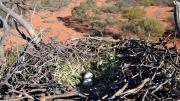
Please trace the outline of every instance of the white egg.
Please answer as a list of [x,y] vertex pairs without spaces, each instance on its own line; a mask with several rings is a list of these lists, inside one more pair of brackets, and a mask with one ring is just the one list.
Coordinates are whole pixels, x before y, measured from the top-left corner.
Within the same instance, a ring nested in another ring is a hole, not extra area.
[[92,79],[86,79],[83,81],[83,85],[86,86],[91,86],[93,84]]
[[84,75],[84,79],[92,79],[93,78],[93,74],[89,72],[88,72]]

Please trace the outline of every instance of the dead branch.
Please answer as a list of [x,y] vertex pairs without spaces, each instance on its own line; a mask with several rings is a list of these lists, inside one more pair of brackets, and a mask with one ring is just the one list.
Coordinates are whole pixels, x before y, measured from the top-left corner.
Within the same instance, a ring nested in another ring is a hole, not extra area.
[[11,16],[15,19],[24,27],[31,37],[33,42],[36,44],[39,44],[40,40],[41,41],[39,37],[38,36],[38,35],[29,23],[27,22],[20,16],[14,12],[13,11],[12,13],[10,9],[5,6],[2,2],[1,0],[0,3],[0,9],[1,9],[5,12],[7,12],[5,13],[11,12],[10,14],[10,16]]
[[0,19],[1,19],[3,23],[4,33],[0,40],[0,46],[4,45],[2,44],[6,41],[8,34],[9,29],[10,30],[8,25],[5,19],[3,19],[0,15]]
[[133,89],[128,90],[117,95],[119,95],[119,96],[123,95],[126,96],[130,94],[138,93],[145,85],[146,83],[150,81],[150,79],[148,78],[144,80],[143,81],[138,87],[137,87]]
[[121,95],[127,87],[128,85],[128,83],[126,83],[123,87],[116,92],[111,98],[114,98]]

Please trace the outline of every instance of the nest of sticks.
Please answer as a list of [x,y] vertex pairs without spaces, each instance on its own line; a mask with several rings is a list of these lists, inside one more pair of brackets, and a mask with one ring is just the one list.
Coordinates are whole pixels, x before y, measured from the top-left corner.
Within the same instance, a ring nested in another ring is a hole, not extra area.
[[[141,40],[112,40],[101,38],[83,38],[69,41],[65,43],[60,43],[53,41],[47,44],[42,44],[41,50],[37,50],[30,46],[26,46],[26,49],[18,52],[17,58],[10,64],[0,66],[6,69],[1,73],[0,92],[0,101],[21,101],[31,100],[40,101],[57,101],[58,99],[85,100],[130,100],[143,101],[170,100],[175,101],[180,99],[180,54],[175,46],[172,48],[166,48],[165,41],[156,43],[151,43],[147,41]],[[108,75],[112,75],[113,79],[108,80],[107,74],[104,74],[93,78],[93,86],[85,87],[81,84],[75,88],[71,88],[62,83],[57,83],[54,79],[54,70],[57,68],[53,65],[55,61],[63,62],[70,58],[72,59],[73,57],[78,56],[85,59],[94,59],[98,61],[104,57],[103,53],[107,52],[115,52],[115,59],[114,63],[116,67],[111,74],[111,65],[107,68],[105,72],[109,73]]]

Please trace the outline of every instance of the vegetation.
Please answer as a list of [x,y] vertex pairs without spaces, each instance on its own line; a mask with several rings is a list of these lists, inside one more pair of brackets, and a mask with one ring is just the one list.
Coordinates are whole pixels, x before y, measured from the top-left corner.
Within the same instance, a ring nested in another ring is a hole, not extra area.
[[109,82],[115,79],[113,74],[117,68],[117,58],[114,51],[113,50],[109,51],[108,49],[108,52],[105,52],[100,55],[101,54],[97,53],[94,54],[99,55],[100,58],[101,56],[101,59],[98,59],[98,57],[95,57],[91,59],[88,59],[84,57],[81,57],[81,59],[65,60],[65,62],[63,63],[56,62],[54,65],[55,65],[56,69],[54,73],[55,77],[55,80],[60,83],[62,83],[68,85],[72,87],[75,87],[79,85],[82,80],[82,75],[89,71],[93,73],[94,74],[96,78],[106,77],[106,78],[99,80],[102,82]]
[[104,32],[106,26],[115,24],[116,22],[116,20],[111,18],[104,18],[100,16],[94,16],[96,17],[91,17],[89,20],[90,25],[92,28],[93,29],[96,31],[100,32]]
[[[165,3],[165,1],[158,2],[160,1],[156,0],[143,0],[121,1],[121,0],[116,2],[116,4],[106,4],[105,6],[98,8],[95,3],[95,1],[87,0],[86,2],[82,3],[79,7],[75,7],[72,12],[73,16],[76,20],[82,21],[86,21],[93,30],[100,32],[104,32],[107,26],[116,24],[116,26],[121,26],[117,24],[123,24],[121,23],[117,23],[120,21],[117,19],[113,19],[110,17],[105,17],[100,15],[104,13],[116,14],[117,16],[121,16],[126,19],[125,22],[126,24],[123,25],[123,30],[127,31],[131,33],[140,37],[146,37],[150,34],[152,36],[157,37],[162,35],[163,34],[165,30],[163,25],[162,22],[156,19],[151,18],[147,18],[145,15],[146,12],[142,9],[138,7],[129,7],[131,3],[135,5],[140,4],[147,3],[145,4],[158,3]],[[124,3],[126,3],[129,5],[124,5]],[[119,5],[120,1],[122,3]],[[120,5],[123,4],[123,6]],[[117,14],[121,13],[120,14],[120,15]],[[91,14],[88,13],[90,12]]]
[[162,35],[163,34],[165,30],[163,25],[161,21],[160,23],[160,21],[156,19],[150,18],[145,17],[145,18],[137,20],[133,20],[126,23],[124,27],[126,31],[131,32],[133,34],[137,35],[141,37],[147,37],[149,35],[154,37],[158,37]]
[[55,63],[56,68],[55,73],[55,78],[57,82],[61,83],[74,87],[78,85],[79,84],[80,84],[81,79],[83,72],[84,74],[86,70],[87,71],[88,68],[89,70],[89,66],[88,62],[75,60],[74,62],[72,61],[65,61],[65,63]]
[[[114,1],[115,5],[119,8],[121,9],[124,8],[129,7],[142,6],[157,5],[172,5],[173,4],[172,0],[118,0]],[[106,1],[107,3],[112,2],[112,0],[108,0]]]
[[110,4],[112,5],[106,5],[102,7],[101,8],[102,11],[106,13],[116,13],[117,14],[120,10],[117,6]]
[[51,9],[55,8],[59,8],[64,6],[68,4],[70,1],[71,0],[31,0],[33,1],[29,1],[33,4],[31,5],[37,9],[38,8],[44,8],[42,9],[50,8],[48,9],[52,8]]
[[112,24],[116,23],[116,20],[111,18],[106,18],[102,16],[100,16],[101,11],[102,12],[107,13],[114,13],[118,11],[118,8],[116,6],[112,5],[108,5],[98,8],[95,3],[95,1],[91,0],[86,0],[86,2],[82,3],[81,3],[79,7],[75,7],[72,12],[72,15],[75,20],[82,21],[86,21],[92,29],[98,32],[104,32],[106,26],[110,25],[114,25]]
[[161,5],[159,4],[168,5],[172,5],[172,0],[136,0],[139,4],[144,5]]
[[115,72],[117,71],[118,67],[118,59],[114,51],[110,51],[112,52],[105,52],[103,55],[104,58],[103,58],[95,64],[96,68],[92,68],[91,70],[93,73],[94,75],[95,73],[96,78],[99,78],[99,81],[106,83],[108,83],[115,80],[116,79]]
[[146,33],[143,33],[146,34],[147,33],[152,35],[153,36],[161,36],[164,32],[165,30],[163,25],[162,22],[156,19],[150,18],[145,18],[140,21],[140,25],[144,30],[142,31]]
[[172,3],[172,0],[118,0],[117,2],[116,0],[116,5],[121,8],[124,7],[140,6],[138,5],[142,6],[157,5],[172,5],[173,1]]
[[122,12],[122,16],[130,20],[136,19],[140,19],[144,17],[145,15],[145,11],[142,9],[135,7],[131,7],[124,9]]
[[72,11],[72,14],[73,18],[77,19],[75,20],[83,21],[87,19],[88,17],[87,13],[90,12],[97,14],[99,11],[97,8],[94,0],[86,0],[86,2],[82,3],[81,3],[79,7],[75,7]]
[[135,0],[117,0],[119,1],[115,2],[115,4],[118,8],[122,9],[128,7],[133,7],[138,5],[138,2]]
[[90,23],[91,27],[95,30],[101,32],[103,32],[106,25],[108,24],[107,19],[103,18],[99,16],[94,16],[96,17],[91,18]]
[[131,33],[136,36],[140,38],[148,37],[150,34],[150,36],[156,38],[154,37],[159,37],[164,33],[165,29],[161,21],[160,21],[156,19],[145,17],[145,11],[142,9],[135,7],[131,7],[124,9],[122,12],[122,16],[125,18],[129,19],[124,26],[124,30]]
[[11,52],[6,56],[6,60],[8,64],[12,64],[17,58],[17,54],[15,52]]

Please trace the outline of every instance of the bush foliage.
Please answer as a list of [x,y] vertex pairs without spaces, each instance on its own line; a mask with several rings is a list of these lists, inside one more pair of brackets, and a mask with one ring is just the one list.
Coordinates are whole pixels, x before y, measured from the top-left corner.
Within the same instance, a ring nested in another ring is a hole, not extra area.
[[89,11],[91,11],[95,13],[98,13],[98,9],[97,8],[94,0],[86,0],[86,2],[81,3],[79,7],[75,7],[72,11],[72,16],[77,20],[82,21],[87,19],[88,18],[87,13]]
[[172,0],[136,0],[139,4],[144,5],[171,5],[172,4]]
[[117,6],[123,8],[121,7],[126,7],[139,6],[137,5],[141,6],[156,5],[172,5],[173,1],[172,3],[172,0],[119,0],[115,2],[117,3],[116,4]]
[[156,19],[150,18],[144,17],[146,18],[135,20],[134,20],[127,22],[127,25],[126,23],[124,27],[125,29],[125,30],[137,35],[143,37],[147,37],[150,33],[150,37],[151,36],[155,37],[160,36],[164,33],[165,29],[161,21],[160,21]]
[[77,60],[73,60],[75,61],[66,61],[66,62],[61,64],[57,63],[55,63],[56,68],[55,73],[55,77],[56,81],[58,81],[60,83],[64,83],[68,85],[73,87],[77,86],[80,82],[82,74],[83,73],[89,68],[88,63],[88,62],[83,61],[81,62]]
[[91,19],[90,23],[92,28],[98,31],[102,32],[105,26],[108,24],[106,19],[99,16],[98,16],[91,18]]
[[95,31],[102,32],[104,31],[106,26],[115,24],[116,22],[116,20],[111,18],[104,18],[100,16],[96,16],[89,19],[91,20],[89,22],[93,30],[94,28]]
[[65,6],[70,3],[71,0],[26,0],[33,5],[31,6],[34,7],[37,9],[40,9],[38,8],[42,9],[41,8],[46,9],[60,8]]
[[106,5],[102,7],[101,10],[106,13],[116,13],[120,11],[120,10],[117,6],[113,5]]
[[131,7],[124,9],[122,12],[122,16],[130,20],[136,19],[140,19],[144,17],[145,15],[145,11],[142,9],[135,7]]

